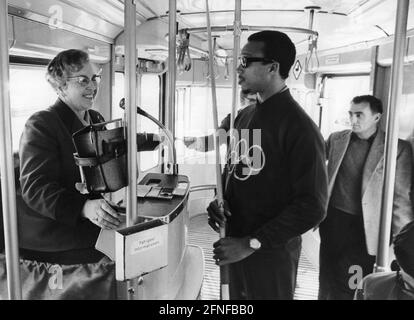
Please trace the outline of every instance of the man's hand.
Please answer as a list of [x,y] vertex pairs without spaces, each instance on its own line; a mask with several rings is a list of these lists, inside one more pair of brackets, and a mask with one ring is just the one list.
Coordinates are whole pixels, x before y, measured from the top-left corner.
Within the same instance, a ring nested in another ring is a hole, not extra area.
[[153,141],[159,141],[160,143],[164,143],[164,142],[166,139],[167,138],[163,135],[157,134],[153,134]]
[[224,203],[224,212],[221,212],[220,208],[219,208],[217,200],[211,202],[207,209],[209,218],[208,221],[209,225],[217,232],[221,231],[220,230],[220,227],[225,227],[226,221],[227,223],[227,218],[231,216],[231,212],[229,210],[228,204],[225,200]]
[[236,238],[228,237],[219,240],[214,244],[214,248],[213,252],[214,254],[213,258],[215,259],[217,265],[221,266],[229,264],[240,261],[246,258],[256,251],[249,246],[249,237],[240,238]]
[[184,145],[188,148],[191,149],[196,149],[196,145],[197,139],[196,137],[184,137],[183,140]]
[[112,229],[117,229],[121,224],[121,215],[116,212],[111,206],[111,205],[115,206],[115,204],[109,203],[103,199],[96,200],[90,200],[86,201],[82,211],[82,216],[88,219],[93,223],[103,229],[111,230]]

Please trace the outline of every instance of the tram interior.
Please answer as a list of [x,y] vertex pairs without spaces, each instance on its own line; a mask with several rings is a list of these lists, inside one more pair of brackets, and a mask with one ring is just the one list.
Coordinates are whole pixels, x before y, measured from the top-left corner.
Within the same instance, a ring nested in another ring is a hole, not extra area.
[[[390,0],[329,0],[301,0],[297,1],[243,0],[242,5],[242,46],[257,28],[285,28],[297,47],[297,63],[292,71],[288,81],[292,94],[320,128],[325,139],[333,132],[348,128],[347,108],[352,97],[362,94],[372,94],[380,98],[386,106],[389,99],[394,31],[396,20],[396,1]],[[119,102],[125,95],[125,56],[124,5],[122,0],[8,0],[8,32],[10,63],[10,91],[13,151],[18,151],[20,135],[29,116],[54,102],[55,94],[44,79],[46,65],[59,51],[72,48],[86,50],[102,70],[102,81],[95,108],[107,119],[123,118],[124,112],[119,106]],[[218,269],[212,261],[208,243],[218,238],[206,225],[205,209],[214,196],[215,175],[214,152],[200,152],[186,148],[183,142],[184,136],[202,136],[212,133],[213,124],[208,52],[205,0],[177,0],[177,19],[178,25],[177,54],[182,58],[177,66],[175,118],[176,147],[180,174],[189,177],[191,187],[197,187],[190,194],[188,209],[190,220],[189,242],[204,249],[204,283],[201,299],[218,299]],[[137,93],[138,105],[164,123],[166,118],[168,58],[168,20],[169,2],[165,0],[137,0]],[[215,55],[214,67],[216,75],[219,121],[232,111],[232,85],[233,33],[230,29],[234,22],[234,1],[209,0]],[[403,94],[399,108],[399,137],[409,141],[414,148],[414,3],[410,2],[409,8],[403,80]],[[303,257],[296,299],[317,299],[318,233],[311,231],[303,236]],[[161,173],[164,156],[158,151],[139,153],[139,176],[144,177],[148,172]],[[137,116],[138,132],[158,132],[159,128],[145,117]],[[292,28],[314,31],[317,35],[301,32]],[[225,146],[221,150],[224,157]]]

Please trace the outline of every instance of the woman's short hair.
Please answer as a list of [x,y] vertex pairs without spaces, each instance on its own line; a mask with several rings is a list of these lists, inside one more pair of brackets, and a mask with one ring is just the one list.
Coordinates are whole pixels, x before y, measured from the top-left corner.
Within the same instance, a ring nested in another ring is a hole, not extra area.
[[88,53],[80,50],[72,49],[61,52],[48,64],[46,78],[53,88],[56,89],[66,84],[66,78],[73,73],[77,72],[82,69],[85,64],[89,62],[89,57]]

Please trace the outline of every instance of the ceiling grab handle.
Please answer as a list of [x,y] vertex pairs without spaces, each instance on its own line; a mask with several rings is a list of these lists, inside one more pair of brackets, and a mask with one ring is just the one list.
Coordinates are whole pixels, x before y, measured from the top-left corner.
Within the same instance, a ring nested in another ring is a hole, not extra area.
[[390,243],[392,219],[394,189],[398,144],[398,120],[399,118],[398,113],[402,95],[403,71],[404,58],[406,51],[407,24],[409,7],[409,0],[400,0],[397,5],[397,12],[394,43],[393,60],[391,70],[391,86],[388,104],[386,130],[386,139],[384,157],[384,178],[382,194],[381,214],[379,238],[377,255],[376,257],[375,272],[381,272],[388,271],[389,247]]
[[[216,89],[216,80],[214,66],[214,52],[212,40],[212,36],[210,14],[208,0],[206,0],[207,29],[208,33],[209,59],[210,63],[209,64],[210,77],[212,93],[213,114],[213,118],[215,133],[215,139],[214,139],[216,162],[215,160],[216,170],[217,194],[217,199],[221,214],[224,214],[224,201],[223,192],[222,175],[220,151],[220,147],[218,126],[217,94]],[[221,300],[230,300],[229,291],[229,271],[228,266],[220,266],[221,290]],[[226,229],[222,227],[220,230],[220,238],[226,238]]]
[[[213,60],[209,59],[209,57],[206,61],[206,67],[207,69],[205,75],[206,73],[206,77],[208,80],[210,79],[212,74],[210,71],[210,64],[212,60],[213,62],[212,62],[214,70],[214,75],[216,80],[220,77],[219,73],[217,59],[217,58],[221,58],[216,54],[217,50],[217,36],[212,36],[213,42]],[[208,27],[207,30],[208,32]]]
[[[308,38],[308,51],[305,60],[305,67],[304,72],[312,74],[316,72],[319,67],[319,60],[317,50],[318,34],[310,34]],[[309,6],[304,9],[309,10],[309,30],[313,30],[315,10],[319,10],[320,8],[321,7],[313,6]]]
[[225,67],[224,78],[225,80],[229,80],[230,78],[230,74],[229,61],[229,57],[225,57]]
[[190,71],[192,66],[189,46],[190,40],[190,35],[187,31],[187,30],[184,29],[179,31],[178,38],[178,44],[179,42],[178,51],[178,58],[177,63],[178,71],[179,71],[181,75],[182,73]]
[[9,300],[22,300],[22,291],[20,277],[19,250],[18,245],[17,210],[16,203],[14,168],[13,164],[12,145],[11,114],[10,105],[9,82],[9,53],[8,36],[7,32],[8,28],[8,12],[7,1],[0,1],[0,107],[0,168],[3,212],[4,224],[5,248],[7,279]]

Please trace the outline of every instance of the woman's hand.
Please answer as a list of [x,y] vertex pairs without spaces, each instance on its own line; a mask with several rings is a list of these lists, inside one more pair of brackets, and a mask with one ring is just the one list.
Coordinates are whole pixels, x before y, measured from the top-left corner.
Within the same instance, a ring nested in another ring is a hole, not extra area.
[[82,212],[82,216],[88,219],[93,223],[103,229],[111,230],[119,228],[121,224],[121,215],[116,212],[111,206],[108,202],[103,199],[96,200],[88,200],[84,205]]

